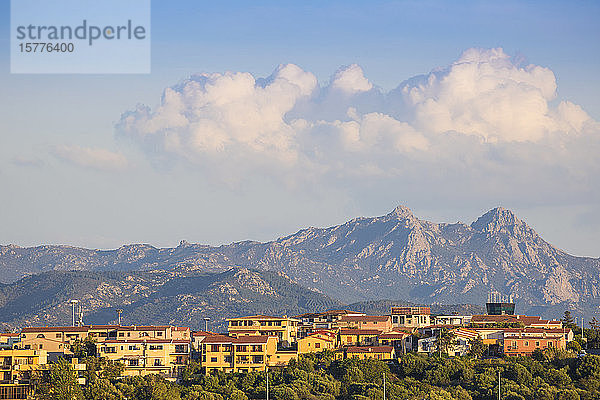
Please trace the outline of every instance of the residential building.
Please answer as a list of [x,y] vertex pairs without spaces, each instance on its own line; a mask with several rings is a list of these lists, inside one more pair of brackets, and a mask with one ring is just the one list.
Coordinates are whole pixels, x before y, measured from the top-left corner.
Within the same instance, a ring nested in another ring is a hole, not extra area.
[[20,340],[20,334],[18,333],[13,333],[3,332],[5,333],[0,333],[0,349],[11,349],[15,348]]
[[341,328],[360,329],[375,329],[379,330],[383,332],[388,332],[392,330],[391,316],[372,316],[368,315],[356,316],[349,316],[347,315],[342,317],[337,321],[336,325]]
[[342,317],[349,316],[363,316],[366,314],[348,310],[330,310],[325,312],[313,313],[306,313],[293,317],[301,321],[298,330],[298,338],[306,337],[308,335],[319,330],[331,330],[336,329],[337,323]]
[[284,317],[276,317],[261,315],[242,317],[228,319],[228,334],[234,337],[251,336],[263,335],[266,336],[276,336],[281,343],[286,346],[296,342],[298,337],[298,328],[300,323],[300,319]]
[[319,352],[325,350],[332,350],[336,348],[337,334],[332,331],[326,331],[317,331],[311,334],[304,338],[298,339],[298,353],[301,354],[313,352]]
[[369,329],[340,329],[338,336],[339,338],[338,342],[340,346],[373,346],[377,344],[377,340],[378,336],[383,332],[379,330]]
[[570,329],[553,329],[531,328],[511,328],[509,329],[504,329],[503,349],[503,353],[508,356],[522,356],[531,355],[537,349],[541,349],[552,348],[564,350],[567,342],[566,337],[568,337]]
[[176,380],[184,366],[188,364],[190,357],[190,341],[182,339],[159,339],[153,338],[145,339],[138,338],[134,339],[108,339],[97,345],[99,355],[113,361],[118,361],[124,364],[125,368],[122,376],[141,376],[151,374],[159,374],[171,380]]
[[378,336],[378,345],[389,346],[393,346],[396,354],[405,354],[412,350],[412,337],[411,333],[394,331],[392,332],[383,333]]
[[431,325],[430,316],[431,312],[429,307],[391,307],[391,316],[392,328],[402,327],[415,328],[419,328]]
[[469,324],[471,320],[472,316],[470,315],[441,315],[433,317],[433,325],[444,325],[461,326],[465,326]]
[[227,372],[242,372],[265,371],[266,367],[286,365],[293,358],[297,358],[297,352],[289,351],[277,351],[278,337],[262,335],[232,337],[223,335],[212,335],[204,338],[201,344],[202,350],[201,363],[206,374],[216,370]]
[[396,358],[395,349],[391,346],[353,346],[349,347],[340,349],[335,352],[335,358],[339,360],[349,358],[367,359],[370,358],[380,360],[392,360]]

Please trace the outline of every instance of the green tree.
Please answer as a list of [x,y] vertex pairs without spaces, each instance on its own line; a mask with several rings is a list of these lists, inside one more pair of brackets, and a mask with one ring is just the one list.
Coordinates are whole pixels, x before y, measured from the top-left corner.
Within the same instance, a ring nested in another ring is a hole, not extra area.
[[484,354],[485,354],[487,350],[487,346],[483,343],[483,340],[479,337],[476,338],[472,340],[471,339],[468,355],[477,359],[482,358]]
[[577,326],[574,322],[574,320],[569,310],[565,310],[563,317],[561,320],[565,328],[575,329]]
[[37,397],[41,399],[64,400],[78,400],[83,399],[83,392],[78,382],[77,374],[72,365],[63,358],[59,358],[56,362],[51,365],[47,374],[43,382],[38,388],[37,393]]

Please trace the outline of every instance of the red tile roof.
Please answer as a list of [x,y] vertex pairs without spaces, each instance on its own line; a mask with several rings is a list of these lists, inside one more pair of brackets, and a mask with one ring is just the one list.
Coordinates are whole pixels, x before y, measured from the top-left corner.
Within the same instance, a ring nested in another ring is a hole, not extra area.
[[352,346],[347,348],[347,353],[390,353],[394,350],[392,346]]
[[372,322],[386,322],[390,320],[390,316],[376,316],[364,315],[362,316],[344,316],[339,320],[342,322],[353,322],[357,321]]
[[382,333],[382,331],[374,329],[341,329],[340,332],[341,335],[378,335]]

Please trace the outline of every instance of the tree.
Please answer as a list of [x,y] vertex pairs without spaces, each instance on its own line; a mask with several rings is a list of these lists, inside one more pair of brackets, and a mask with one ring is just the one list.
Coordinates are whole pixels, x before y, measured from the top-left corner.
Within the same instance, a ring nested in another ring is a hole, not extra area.
[[88,336],[83,340],[76,339],[70,346],[70,349],[73,353],[74,357],[81,359],[88,357],[92,357],[96,356],[96,342],[92,337]]
[[478,337],[472,340],[471,339],[468,355],[477,359],[481,358],[485,353],[487,349],[487,347],[483,342],[483,340],[479,337]]
[[565,328],[575,329],[577,327],[572,316],[571,317],[571,313],[569,310],[565,310],[563,318],[560,320],[562,321]]
[[437,340],[436,339],[437,348],[438,352],[442,352],[447,354],[449,348],[454,344],[454,340],[455,336],[454,333],[445,329],[441,329],[438,333]]
[[83,399],[83,393],[78,381],[76,372],[70,363],[63,358],[59,358],[55,363],[51,364],[49,371],[42,384],[38,387],[37,394],[38,398],[44,399],[61,400],[78,400]]

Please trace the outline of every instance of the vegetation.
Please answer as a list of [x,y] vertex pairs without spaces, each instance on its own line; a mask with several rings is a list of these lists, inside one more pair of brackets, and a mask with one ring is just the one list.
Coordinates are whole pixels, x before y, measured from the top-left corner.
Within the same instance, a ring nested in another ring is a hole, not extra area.
[[[482,359],[471,357],[445,357],[410,354],[403,356],[396,362],[350,359],[341,361],[333,360],[333,353],[328,351],[303,356],[286,367],[269,371],[269,398],[273,400],[354,400],[383,399],[383,374],[386,378],[385,388],[388,399],[485,400],[497,400],[498,371],[501,377],[501,399],[508,400],[587,400],[600,398],[600,357],[592,355],[581,357],[572,352],[556,350],[538,351],[533,357]],[[100,399],[181,400],[249,400],[266,398],[266,373],[228,374],[223,373],[203,374],[199,363],[192,363],[184,371],[181,382],[176,384],[157,376],[118,378],[120,366],[107,363],[95,357],[88,357],[87,385],[80,391],[74,383],[75,376],[67,362],[59,361],[38,389],[38,398]],[[481,357],[482,345],[477,355]]]

